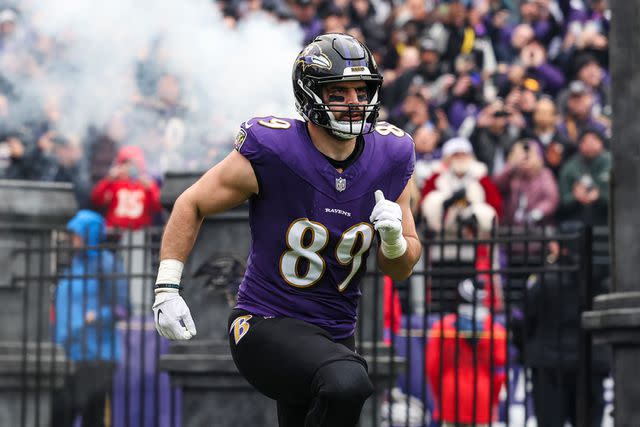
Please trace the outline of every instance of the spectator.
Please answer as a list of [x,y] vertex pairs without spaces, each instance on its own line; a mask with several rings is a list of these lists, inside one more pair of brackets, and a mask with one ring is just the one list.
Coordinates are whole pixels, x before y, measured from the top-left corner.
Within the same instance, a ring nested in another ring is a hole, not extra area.
[[333,6],[326,12],[322,20],[323,24],[323,33],[346,33],[347,27],[349,20],[347,13],[342,9],[336,6]]
[[401,109],[398,115],[390,117],[390,121],[396,124],[407,132],[413,134],[417,129],[430,123],[430,115],[428,101],[419,93],[410,93],[405,98],[402,104]]
[[292,7],[292,11],[296,19],[299,23],[304,33],[303,46],[309,43],[322,32],[322,23],[320,19],[317,15],[317,10],[315,2],[312,0],[294,0]]
[[183,102],[183,90],[181,82],[177,76],[171,73],[165,72],[158,79],[156,85],[156,91],[153,97],[142,99],[140,102],[140,106],[157,113],[159,117],[167,119],[174,116],[180,116],[185,113],[186,107]]
[[512,62],[518,58],[524,47],[534,40],[535,32],[529,23],[521,23],[516,25],[511,33],[510,42],[510,48],[507,52],[506,59],[510,62]]
[[[26,113],[27,119],[27,123],[24,124],[29,128],[36,138],[38,138],[47,132],[56,130],[60,128],[60,124],[63,118],[63,105],[65,105],[65,101],[69,96],[69,90],[60,85],[53,83],[48,83],[43,89],[42,98],[41,102],[36,111]],[[19,105],[23,109],[30,109],[34,107],[28,101],[25,105]],[[26,112],[18,112],[18,116]]]
[[[75,176],[81,173],[79,164],[83,156],[82,150],[80,146],[77,142],[54,131],[48,131],[39,138],[36,148],[31,154],[29,161],[32,163],[32,179],[41,181],[60,182],[72,182],[76,181]],[[86,176],[80,177],[86,181]]]
[[61,273],[55,292],[54,338],[65,350],[68,358],[74,362],[75,370],[67,379],[68,383],[53,396],[53,425],[60,427],[72,427],[77,414],[82,414],[82,427],[104,427],[106,399],[111,389],[113,373],[121,353],[119,340],[116,336],[115,325],[117,320],[124,317],[128,309],[127,298],[128,294],[127,281],[113,276],[123,273],[123,267],[111,252],[99,247],[105,237],[104,218],[97,213],[87,210],[80,210],[66,225],[70,235],[73,254],[70,267]]
[[561,199],[561,210],[558,215],[560,220],[564,222],[574,222],[590,225],[608,225],[609,181],[612,162],[611,155],[605,147],[606,137],[596,129],[587,129],[578,137],[578,152],[561,168],[559,180]]
[[497,97],[502,98],[506,98],[513,89],[521,87],[526,77],[526,70],[524,66],[518,62],[516,62],[509,64],[500,64],[491,79],[492,83],[495,87]]
[[[574,78],[585,83],[593,94],[593,117],[599,121],[600,109],[607,117],[610,111],[606,83],[606,68],[610,14],[607,0],[535,0],[516,2],[509,0],[422,1],[412,0],[397,5],[376,0],[339,0],[332,2],[309,0],[254,0],[242,3],[235,0],[210,6],[221,11],[233,32],[254,12],[267,11],[280,19],[294,18],[305,33],[307,41],[322,31],[323,23],[338,31],[347,31],[371,45],[385,72],[385,92],[382,98],[390,115],[395,117],[407,93],[417,90],[429,104],[429,108],[443,107],[454,130],[468,138],[474,128],[461,126],[497,96],[507,99],[515,87],[522,91],[524,105],[516,101],[510,119],[522,129],[519,111],[527,124],[531,125],[532,94],[523,90],[523,83],[530,78],[538,82],[537,95],[545,93],[555,96],[565,88],[564,78]],[[17,9],[8,5],[0,9],[0,58],[3,68],[0,84],[0,116],[17,115],[36,137],[52,129],[60,129],[77,116],[74,111],[78,95],[69,84],[60,84],[73,79],[55,79],[44,84],[33,84],[50,70],[63,75],[67,66],[70,74],[75,72],[65,57],[81,39],[79,33],[60,40],[59,34],[40,34],[32,29],[39,19],[38,8],[28,3]],[[143,135],[129,134],[127,142],[143,147],[150,173],[157,177],[169,168],[198,169],[205,165],[205,143],[186,153],[184,141],[200,141],[214,125],[208,122],[196,130],[190,121],[198,114],[208,120],[209,115],[195,107],[208,104],[197,96],[190,99],[188,110],[184,105],[183,87],[190,87],[191,81],[183,81],[167,70],[172,53],[165,36],[159,34],[142,50],[133,75],[143,100],[122,107],[135,107],[145,119],[128,130],[145,129]],[[45,100],[42,111],[25,98],[32,96]],[[99,166],[92,179],[92,185],[108,171]],[[93,166],[96,147],[87,148],[86,157]],[[585,126],[579,126],[577,131],[563,130],[573,141]],[[564,111],[564,95],[557,98]],[[610,124],[605,122],[602,130],[606,135]],[[218,117],[216,123],[227,123],[225,119]],[[95,141],[94,134],[83,138]]]
[[30,179],[31,173],[28,156],[29,146],[28,136],[23,132],[19,130],[10,130],[3,136],[3,140],[0,144],[2,148],[2,162],[3,160],[2,177],[5,179],[13,179],[26,180]]
[[589,55],[586,55],[578,60],[576,68],[577,70],[576,75],[577,79],[585,83],[591,91],[594,97],[594,116],[605,115],[609,116],[611,112],[609,83],[607,74],[595,58]]
[[[491,2],[489,15],[485,21],[487,26],[487,33],[494,49],[497,62],[504,63],[511,60],[513,57],[511,49],[511,40],[509,34],[511,27],[510,23],[511,19],[511,10],[501,1],[496,2]],[[529,37],[523,44],[529,41]]]
[[[576,392],[578,385],[579,343],[581,316],[577,302],[580,297],[580,277],[575,273],[546,274],[532,274],[527,281],[526,316],[524,320],[526,324],[524,342],[526,350],[526,365],[532,372],[534,410],[538,425],[547,427],[564,427],[566,420],[576,427]],[[587,379],[589,385],[591,422],[588,427],[601,427],[605,407],[603,382],[610,372],[610,354],[604,345],[593,345],[592,354],[591,377]],[[562,268],[563,264],[576,265],[576,254],[563,247],[561,253],[558,244],[551,244],[550,258]],[[594,294],[606,293],[606,289],[601,282],[595,282]],[[569,232],[574,230],[569,229],[561,231]]]
[[459,56],[455,62],[455,67],[456,79],[451,86],[446,103],[444,107],[448,114],[451,124],[454,129],[459,129],[465,118],[476,113],[478,109],[484,102],[484,84],[473,55],[465,54]]
[[450,87],[455,81],[453,75],[442,75],[442,65],[440,61],[440,55],[435,42],[430,39],[424,39],[420,45],[420,49],[419,64],[414,68],[410,68],[402,74],[385,90],[384,103],[392,108],[401,103],[401,101],[412,88],[416,91],[421,93],[426,99],[435,98],[442,98],[442,96],[447,94]]
[[550,0],[537,0],[535,1],[525,1],[520,4],[520,9],[522,22],[530,23],[534,31],[534,37],[542,43],[548,49],[555,38],[561,36],[562,30],[561,26],[555,14]]
[[91,200],[95,207],[106,211],[105,216],[107,226],[125,229],[139,229],[152,224],[153,216],[161,210],[159,189],[157,183],[146,173],[144,157],[140,148],[132,146],[125,146],[119,152],[114,165],[111,169],[108,176],[99,181],[93,189],[91,195]]
[[526,226],[552,223],[559,203],[559,193],[556,181],[551,171],[545,167],[542,149],[535,141],[525,139],[514,144],[509,155],[506,168],[494,179],[504,199],[504,213],[502,223],[506,225]]
[[[390,102],[401,102],[405,94],[403,91],[408,90],[411,82],[405,77],[398,85],[398,87],[394,87],[397,79],[406,74],[410,77],[413,74],[420,63],[420,52],[415,46],[409,45],[403,48],[401,53],[398,53],[398,63],[394,70],[389,70],[386,74],[389,78],[384,80],[388,81],[384,84],[391,89],[389,89],[392,94],[396,92],[396,96],[392,96]],[[391,108],[395,107],[398,105],[386,103]],[[408,84],[403,83],[404,80]]]
[[[585,54],[576,58],[575,65],[575,79],[584,83],[593,97],[593,115],[596,117],[603,115],[610,115],[611,111],[610,100],[610,92],[607,79],[607,75],[596,59],[591,55]],[[566,88],[558,95],[558,105],[566,105],[569,92]]]
[[608,0],[587,0],[583,2],[560,0],[559,3],[567,20],[565,37],[563,43],[561,56],[557,59],[568,69],[570,64],[582,53],[589,53],[595,56],[603,67],[608,67],[608,37],[611,15],[608,9]]
[[495,219],[501,215],[502,209],[502,201],[498,190],[488,176],[486,166],[476,160],[470,142],[462,138],[452,138],[445,143],[442,150],[443,162],[446,167],[441,173],[436,173],[428,179],[422,191],[421,211],[430,230],[456,234],[460,223],[470,221],[481,231],[489,231],[493,226]]
[[444,31],[440,32],[439,43],[444,46],[442,60],[448,64],[450,70],[456,68],[455,62],[460,55],[471,55],[479,70],[480,71],[492,72],[495,65],[495,55],[491,44],[488,38],[484,35],[485,30],[479,25],[473,25],[478,22],[478,15],[476,10],[472,8],[468,8],[461,2],[450,2],[444,20]]
[[478,115],[473,132],[469,138],[473,146],[473,150],[479,160],[487,166],[489,174],[495,175],[501,172],[505,164],[508,151],[515,140],[520,130],[509,124],[509,118],[513,110],[506,109],[503,100],[496,100],[482,109]]
[[429,337],[425,351],[426,355],[426,371],[434,401],[434,418],[440,422],[443,427],[455,427],[485,426],[496,421],[499,394],[505,379],[504,366],[507,358],[506,345],[506,332],[504,328],[481,303],[486,296],[481,283],[467,278],[458,285],[459,303],[456,313],[448,314],[433,324],[429,329]]
[[603,134],[607,135],[607,127],[602,123],[596,120],[593,114],[593,103],[594,101],[593,94],[584,82],[578,80],[571,82],[568,88],[568,94],[566,104],[566,114],[564,119],[561,123],[559,129],[562,134],[575,144],[579,135],[588,128],[592,128]]
[[522,81],[521,85],[514,87],[505,100],[505,106],[511,113],[508,122],[521,132],[526,128],[531,126],[533,118],[533,114],[537,101],[541,95],[541,85],[535,78],[525,77]]
[[361,29],[362,34],[370,47],[374,49],[384,43],[386,37],[384,28],[376,19],[376,8],[374,4],[371,0],[354,0],[349,3],[348,10],[350,17],[351,24]]
[[544,152],[545,164],[554,174],[557,177],[560,168],[565,162],[576,150],[576,146],[564,135],[559,132],[558,127],[558,116],[556,106],[552,98],[545,96],[537,100],[533,113],[532,119],[533,123],[532,127],[525,129],[522,135],[526,138],[533,139],[543,147]]
[[87,142],[88,150],[87,156],[90,174],[90,182],[93,187],[101,179],[107,176],[110,168],[114,161],[119,150],[129,135],[129,131],[123,113],[115,113],[108,122],[103,131],[99,131],[91,128]]
[[548,62],[547,52],[544,46],[538,40],[533,40],[526,45],[520,52],[520,60],[526,70],[527,75],[536,79],[541,85],[544,92],[555,96],[561,89],[565,82],[565,78],[563,72],[554,65]]
[[187,164],[202,153],[191,153],[186,151],[185,142],[190,135],[188,123],[190,108],[184,103],[183,83],[175,74],[163,72],[157,82],[155,95],[151,97],[140,99],[131,118],[133,122],[129,128],[140,130],[138,134],[131,135],[130,141],[142,148],[147,165],[147,172],[154,176],[160,176],[170,168],[183,170],[188,169]]
[[24,44],[24,29],[19,26],[19,18],[18,11],[11,7],[3,7],[0,10],[0,51],[15,50],[19,50],[21,41]]
[[418,128],[413,135],[416,153],[416,161],[414,173],[418,189],[422,190],[426,181],[435,173],[440,170],[441,162],[441,151],[438,147],[441,138],[439,130],[430,122]]
[[134,95],[134,101],[141,101],[138,98],[152,97],[156,90],[157,83],[166,67],[166,58],[168,55],[168,50],[166,38],[161,35],[152,39],[150,43],[147,51],[142,53],[135,66],[135,79],[136,85]]
[[27,160],[29,164],[29,179],[48,182],[65,182],[73,184],[73,189],[77,204],[81,208],[90,208],[90,194],[91,188],[84,160],[83,151],[78,141],[74,139],[65,137],[54,131],[46,131],[38,140],[36,147],[29,154]]
[[[413,27],[412,34],[417,37],[425,31],[427,27],[429,11],[426,2],[418,0],[408,0],[398,7],[395,12],[395,27],[405,27],[403,28]],[[410,40],[412,45],[416,40]]]

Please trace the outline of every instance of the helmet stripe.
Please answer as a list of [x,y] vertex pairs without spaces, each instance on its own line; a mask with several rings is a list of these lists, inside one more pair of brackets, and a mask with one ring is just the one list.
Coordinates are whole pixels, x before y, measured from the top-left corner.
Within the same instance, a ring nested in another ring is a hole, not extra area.
[[[362,58],[365,56],[363,51],[359,43],[358,44],[357,42],[352,44],[353,47],[355,52],[353,53],[356,54],[352,57],[357,58]],[[359,59],[355,65],[359,65],[366,66],[366,63],[361,59]]]
[[365,53],[363,48],[362,47],[359,43],[354,43],[356,57],[361,58],[365,57]]
[[[347,67],[358,66],[367,66],[366,56],[367,56],[362,46],[358,42],[350,43],[346,42],[343,37],[339,37],[336,39],[338,42],[338,44],[334,46],[340,55],[345,58]],[[363,58],[354,60],[353,58]]]
[[352,57],[351,56],[348,47],[341,36],[340,38],[337,38],[339,44],[342,51],[342,53],[339,49],[338,52],[342,57],[347,58],[346,61],[346,66],[351,67],[352,63],[351,59],[347,59]]

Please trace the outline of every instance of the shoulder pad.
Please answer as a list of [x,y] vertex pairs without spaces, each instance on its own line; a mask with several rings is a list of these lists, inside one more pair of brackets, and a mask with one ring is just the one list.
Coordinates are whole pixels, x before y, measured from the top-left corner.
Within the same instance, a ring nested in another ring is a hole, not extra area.
[[280,131],[287,130],[294,127],[295,120],[279,118],[272,116],[267,116],[265,117],[254,117],[242,123],[234,143],[234,149],[239,151],[247,138],[254,139],[258,141],[262,140],[274,131]]
[[248,131],[250,127],[253,132],[260,132],[272,130],[286,130],[292,128],[295,120],[291,119],[280,118],[272,116],[267,116],[265,117],[255,117],[244,122],[241,127]]

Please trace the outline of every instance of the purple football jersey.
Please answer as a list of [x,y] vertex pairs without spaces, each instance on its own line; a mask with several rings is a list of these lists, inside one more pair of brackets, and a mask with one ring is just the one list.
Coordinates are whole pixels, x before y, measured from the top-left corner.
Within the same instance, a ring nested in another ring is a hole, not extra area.
[[246,272],[239,289],[237,307],[263,316],[292,317],[323,327],[337,340],[354,334],[360,295],[360,283],[365,271],[367,258],[375,233],[369,218],[375,203],[374,191],[381,189],[387,199],[396,201],[413,173],[415,159],[414,144],[410,137],[398,128],[386,123],[379,123],[375,132],[366,135],[363,153],[340,174],[313,145],[304,121],[265,117],[251,119],[243,124],[234,147],[251,162],[259,184],[259,193],[250,199],[251,246]]

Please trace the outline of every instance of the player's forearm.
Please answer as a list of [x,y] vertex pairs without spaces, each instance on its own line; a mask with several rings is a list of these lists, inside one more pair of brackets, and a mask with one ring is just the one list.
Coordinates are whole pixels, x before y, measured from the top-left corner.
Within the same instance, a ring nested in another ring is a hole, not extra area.
[[378,249],[377,257],[379,269],[385,274],[389,276],[394,280],[399,281],[407,279],[413,273],[413,268],[419,259],[422,250],[422,246],[419,240],[413,236],[405,236],[407,247],[405,253],[398,258],[390,259],[384,256],[381,249]]
[[192,249],[203,219],[199,212],[196,204],[192,202],[188,195],[183,193],[175,202],[171,215],[166,225],[163,235],[160,253],[160,260],[173,259],[178,260],[184,263]]

